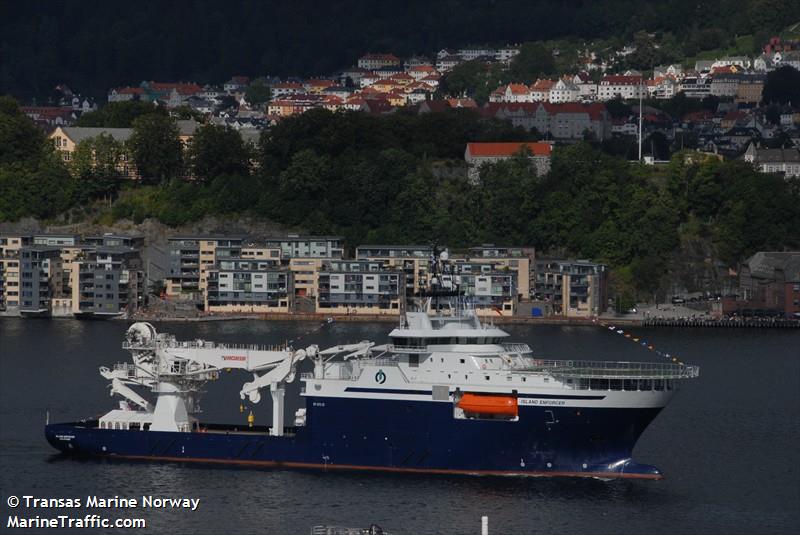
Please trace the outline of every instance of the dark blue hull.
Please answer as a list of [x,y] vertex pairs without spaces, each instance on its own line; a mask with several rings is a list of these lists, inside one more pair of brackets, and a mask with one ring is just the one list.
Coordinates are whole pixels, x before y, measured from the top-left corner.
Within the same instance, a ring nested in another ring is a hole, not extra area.
[[519,406],[519,421],[454,419],[452,404],[446,403],[387,400],[307,397],[307,424],[284,437],[272,437],[263,432],[244,432],[221,428],[189,433],[98,429],[95,423],[48,424],[44,432],[51,445],[67,454],[134,459],[218,463],[258,466],[502,475],[612,477],[660,479],[662,475],[654,466],[636,464],[631,459],[634,445],[649,423],[657,416],[660,408],[603,409],[593,408]]

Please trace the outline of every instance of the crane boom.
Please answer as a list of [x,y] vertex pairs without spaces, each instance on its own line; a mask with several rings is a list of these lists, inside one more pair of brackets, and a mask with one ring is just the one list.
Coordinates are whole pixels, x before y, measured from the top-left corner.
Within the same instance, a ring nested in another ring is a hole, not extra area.
[[[223,369],[237,369],[253,372],[253,380],[244,383],[240,392],[241,398],[257,404],[261,398],[261,389],[270,388],[273,400],[273,423],[270,434],[279,436],[283,434],[283,398],[286,384],[294,380],[297,365],[307,357],[318,357],[318,366],[324,356],[331,357],[347,352],[346,358],[357,356],[369,351],[373,344],[364,342],[334,347],[322,351],[315,345],[296,350],[290,347],[247,346],[224,344],[201,340],[179,341],[172,335],[158,333],[150,323],[135,323],[128,329],[123,347],[131,351],[133,363],[118,364],[112,369],[100,367],[101,376],[111,381],[111,394],[120,395],[153,416],[151,429],[162,431],[184,431],[191,428],[197,419],[190,415],[200,411],[198,402],[204,383],[217,379]],[[154,405],[133,390],[132,386],[148,387],[157,397]]]

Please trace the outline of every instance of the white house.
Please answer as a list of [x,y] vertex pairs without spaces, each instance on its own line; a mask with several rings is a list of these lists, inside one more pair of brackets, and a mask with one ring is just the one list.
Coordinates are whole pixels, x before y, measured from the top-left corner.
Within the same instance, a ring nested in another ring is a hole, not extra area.
[[682,75],[684,71],[681,65],[677,64],[672,64],[670,65],[661,65],[654,67],[653,74],[653,78],[656,79],[669,76],[672,77],[678,77]]
[[559,79],[551,89],[549,95],[549,102],[553,103],[570,102],[576,102],[580,100],[580,90],[576,84],[569,80]]
[[518,84],[512,83],[505,86],[502,86],[490,94],[490,102],[533,102],[532,94],[530,88],[524,84]]
[[571,81],[578,87],[580,97],[584,100],[594,100],[597,96],[597,92],[598,88],[597,84],[592,81],[588,73],[582,72],[576,74]]
[[638,99],[640,96],[647,97],[647,91],[644,86],[642,75],[609,75],[602,78],[598,87],[598,100],[612,100],[618,96],[624,99]]
[[470,61],[482,57],[494,58],[497,54],[497,50],[492,48],[477,46],[471,46],[460,49],[457,54],[465,61]]
[[552,145],[548,143],[538,142],[523,143],[517,142],[504,142],[500,143],[468,143],[465,152],[465,160],[468,166],[468,177],[472,183],[479,181],[481,165],[490,164],[509,159],[513,157],[526,147],[528,153],[538,175],[541,176],[549,172],[552,149]]
[[498,62],[509,63],[515,56],[519,54],[520,50],[519,46],[507,46],[498,49],[496,53],[495,58]]
[[749,69],[751,64],[751,60],[747,57],[743,56],[734,56],[732,57],[726,57],[719,59],[715,60],[712,64],[712,69],[721,67],[730,66],[736,66],[742,69]]
[[765,149],[757,148],[752,141],[746,151],[743,157],[744,161],[751,163],[762,173],[777,173],[782,174],[786,177],[800,177],[800,150],[795,148],[785,149]]
[[457,55],[449,55],[442,57],[438,57],[436,63],[436,68],[439,72],[443,73],[448,72],[463,61],[461,57]]

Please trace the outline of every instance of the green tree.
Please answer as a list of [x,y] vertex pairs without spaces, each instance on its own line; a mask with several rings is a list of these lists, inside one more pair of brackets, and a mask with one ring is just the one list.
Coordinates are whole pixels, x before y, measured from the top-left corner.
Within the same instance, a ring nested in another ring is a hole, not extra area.
[[227,126],[217,126],[208,124],[201,127],[196,131],[187,152],[187,160],[192,173],[199,181],[208,182],[221,175],[247,175],[249,171],[249,162],[251,155],[248,149],[245,145],[239,132]]
[[92,173],[111,177],[115,177],[119,175],[118,167],[125,153],[123,145],[105,132],[101,134],[93,138],[88,138],[78,143],[74,152],[69,166],[73,175],[84,176]]
[[510,159],[491,165],[483,165],[480,170],[480,180],[472,189],[471,213],[479,218],[476,226],[478,230],[477,242],[496,242],[521,243],[525,242],[528,221],[524,214],[528,211],[534,210],[534,204],[528,204],[528,200],[537,201],[531,193],[540,181],[529,149],[525,146]]
[[156,113],[159,114],[168,115],[165,109],[154,104],[136,100],[131,101],[111,102],[96,111],[86,113],[80,116],[76,124],[77,126],[90,127],[121,128],[128,128],[132,127],[134,121],[139,117]]
[[796,106],[800,105],[800,71],[797,70],[790,66],[785,66],[768,73],[764,88],[762,97],[764,102],[770,104],[791,104]]
[[511,78],[515,81],[527,83],[531,83],[538,78],[554,74],[555,72],[555,64],[552,51],[539,42],[525,42],[520,48],[520,52],[512,60],[510,66],[510,72]]
[[670,159],[670,144],[665,135],[659,131],[655,131],[643,140],[643,152],[646,154],[652,155],[655,159],[665,161]]
[[334,176],[332,161],[328,155],[320,155],[310,149],[305,149],[294,154],[288,167],[277,176],[276,191],[265,194],[271,198],[261,206],[268,206],[270,210],[281,215],[283,220],[291,224],[298,224],[304,221],[311,212],[326,213],[330,208],[326,193]]
[[111,136],[104,133],[96,137],[83,140],[76,146],[69,168],[75,180],[74,185],[74,193],[76,202],[85,202],[96,198],[112,196],[117,192],[121,184],[120,172],[118,168],[125,155],[124,147]]
[[661,63],[663,56],[652,37],[646,31],[638,31],[634,36],[634,42],[635,50],[627,59],[627,63],[634,68],[647,70],[652,68],[656,65]]
[[55,155],[50,155],[42,160],[35,168],[27,168],[20,163],[0,166],[0,221],[14,221],[20,218],[30,216],[42,219],[48,219],[60,215],[70,207],[72,202],[71,180],[69,174]]
[[477,60],[473,60],[464,62],[456,66],[443,77],[441,89],[443,93],[455,96],[466,94],[472,94],[484,76],[487,67],[485,62]]
[[257,106],[269,102],[271,98],[271,93],[270,88],[264,85],[263,83],[257,81],[250,84],[245,91],[245,100],[252,106]]
[[162,183],[179,176],[182,170],[183,150],[182,144],[178,137],[179,131],[174,120],[163,114],[149,114],[136,118],[133,122],[133,132],[128,142],[128,147],[144,183]]
[[46,146],[45,137],[42,131],[34,125],[30,119],[21,112],[15,99],[9,96],[0,96],[0,165],[24,162],[28,165],[35,165],[51,147]]
[[202,122],[204,119],[204,115],[200,112],[191,108],[191,107],[187,105],[183,105],[178,107],[171,109],[169,113],[173,117],[178,120],[190,120],[192,119],[198,122]]
[[765,117],[767,121],[774,125],[778,125],[780,122],[780,109],[776,105],[772,105],[767,108],[765,113]]
[[631,107],[625,103],[621,96],[616,96],[615,98],[610,100],[605,103],[607,109],[612,118],[623,118],[627,117],[631,115],[632,111]]

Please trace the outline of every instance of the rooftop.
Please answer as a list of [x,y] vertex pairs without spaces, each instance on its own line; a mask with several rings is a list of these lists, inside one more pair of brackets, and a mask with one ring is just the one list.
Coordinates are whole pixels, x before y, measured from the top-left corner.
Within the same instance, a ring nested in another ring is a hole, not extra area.
[[511,156],[520,151],[525,145],[534,156],[550,156],[552,149],[552,145],[548,143],[534,142],[523,143],[511,142],[504,142],[500,143],[467,143],[467,152],[472,156],[484,157]]
[[786,281],[800,281],[800,251],[788,252],[764,252],[762,251],[755,254],[746,261],[752,276],[764,278],[773,278],[776,270],[784,271],[784,276]]
[[79,143],[84,140],[96,137],[102,134],[108,135],[117,141],[127,141],[133,133],[133,128],[115,128],[93,127],[61,127],[62,132],[74,142]]
[[204,235],[179,235],[168,237],[168,241],[189,240],[237,240],[242,241],[248,237],[244,235],[235,235],[213,234],[206,234]]
[[286,236],[276,237],[267,237],[266,240],[267,243],[279,241],[323,241],[332,240],[339,241],[344,238],[341,236],[326,236],[304,235],[300,235],[290,234]]

